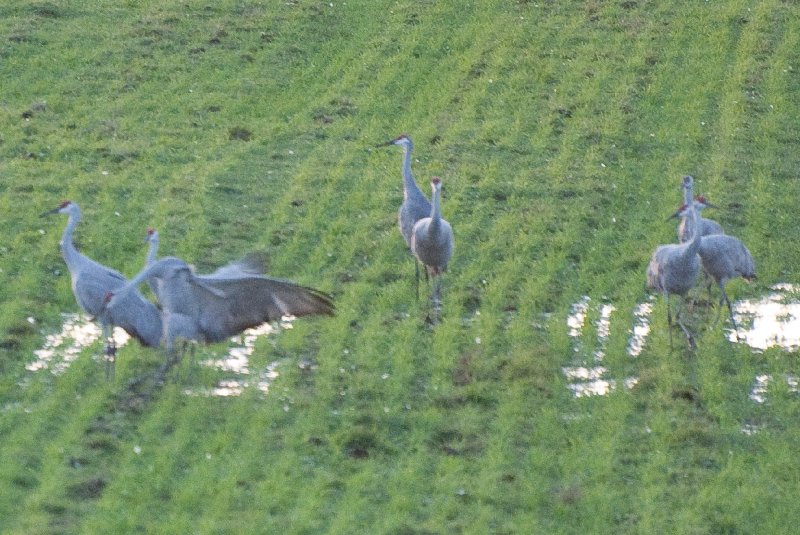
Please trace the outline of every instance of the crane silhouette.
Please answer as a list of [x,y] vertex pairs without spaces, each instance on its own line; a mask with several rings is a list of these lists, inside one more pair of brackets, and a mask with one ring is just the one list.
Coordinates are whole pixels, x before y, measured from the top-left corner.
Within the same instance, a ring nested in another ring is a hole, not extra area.
[[[415,224],[421,219],[429,216],[431,212],[431,204],[417,185],[411,171],[411,156],[413,149],[413,143],[409,135],[403,134],[385,143],[384,146],[395,145],[403,147],[402,175],[403,179],[403,201],[398,212],[398,225],[401,233],[408,247],[411,248],[412,236]],[[419,290],[419,264],[415,258],[416,291],[418,298]]]
[[[704,208],[718,208],[712,204],[703,196],[696,196],[693,204],[698,213],[698,218],[701,236],[717,234],[725,234],[721,225],[715,221],[701,217],[699,214]],[[677,228],[679,243],[684,243],[691,239],[693,231],[689,216],[688,204],[684,203],[675,213],[671,215],[668,219],[677,218],[681,218]]]
[[755,264],[752,255],[746,247],[739,239],[728,235],[716,234],[702,237],[698,252],[703,268],[715,281],[721,292],[719,303],[720,311],[723,301],[727,304],[733,326],[738,338],[738,331],[731,304],[725,289],[728,280],[740,276],[749,282],[756,279]]
[[302,286],[287,280],[245,273],[248,261],[235,262],[210,275],[196,275],[186,262],[176,257],[164,257],[144,268],[127,284],[107,294],[105,300],[106,308],[113,313],[126,307],[127,297],[140,284],[153,278],[158,279],[159,297],[162,308],[164,343],[169,357],[163,371],[167,369],[174,359],[176,342],[180,340],[207,343],[219,342],[263,323],[280,320],[282,316],[335,315],[335,306],[330,296],[318,290]]
[[[668,244],[658,246],[652,256],[647,271],[647,286],[663,294],[667,304],[667,314],[671,347],[672,343],[671,329],[672,321],[669,299],[671,294],[684,298],[694,285],[701,263],[698,255],[701,239],[699,228],[697,221],[698,215],[693,202],[693,177],[686,175],[683,179],[683,184],[685,204],[689,207],[689,216],[693,229],[692,239],[682,244]],[[680,304],[675,316],[676,321],[685,334],[692,350],[696,347],[693,336],[683,323],[680,317]]]
[[450,224],[441,217],[440,201],[441,197],[441,179],[434,176],[431,182],[432,190],[432,204],[430,215],[417,221],[413,228],[411,240],[411,249],[416,258],[425,266],[426,272],[433,280],[432,300],[435,306],[441,305],[441,275],[446,269],[452,254],[453,246],[453,232]]
[[60,249],[71,276],[71,286],[77,302],[82,309],[99,322],[105,340],[106,370],[107,376],[112,373],[116,352],[116,345],[112,335],[114,326],[119,326],[144,346],[157,347],[162,337],[162,323],[161,316],[157,308],[137,291],[129,292],[124,296],[116,310],[110,311],[104,308],[104,299],[106,294],[122,288],[128,281],[122,274],[89,258],[78,251],[73,243],[73,232],[81,218],[81,212],[77,203],[67,200],[54,209],[41,214],[45,216],[58,213],[68,215],[68,221],[60,242]]

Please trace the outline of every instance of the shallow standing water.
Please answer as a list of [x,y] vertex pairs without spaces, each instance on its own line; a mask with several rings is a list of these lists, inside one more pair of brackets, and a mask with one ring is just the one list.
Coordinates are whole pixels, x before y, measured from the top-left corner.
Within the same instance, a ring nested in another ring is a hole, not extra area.
[[[252,386],[264,393],[268,391],[270,384],[278,375],[278,362],[271,362],[265,370],[254,373],[250,366],[250,359],[258,339],[275,333],[278,329],[267,323],[256,328],[245,331],[242,335],[232,338],[229,348],[225,354],[202,360],[197,363],[231,374],[228,378],[222,379],[211,389],[187,389],[186,393],[191,395],[228,396],[240,395],[247,387]],[[43,346],[34,352],[35,359],[25,366],[27,370],[33,372],[49,371],[56,376],[64,373],[83,350],[99,341],[102,335],[100,327],[83,314],[62,314],[63,321],[61,329],[58,333],[46,334]],[[113,337],[119,349],[130,341],[130,337],[120,328],[114,328]],[[282,318],[279,328],[291,328],[291,318]]]
[[[572,306],[566,321],[576,359],[582,359],[581,365],[566,366],[561,369],[568,380],[568,388],[578,397],[608,394],[616,390],[619,384],[628,389],[634,387],[637,382],[637,377],[627,377],[620,380],[609,377],[607,368],[602,366],[612,315],[617,310],[613,305],[606,303],[594,303],[590,296],[584,296]],[[727,330],[728,340],[733,343],[744,344],[756,352],[776,347],[788,351],[800,350],[800,287],[787,283],[780,283],[772,286],[767,294],[759,298],[738,301],[733,304],[734,316],[739,328],[737,333],[730,326]],[[647,301],[636,305],[632,313],[634,323],[629,330],[627,354],[635,358],[644,350],[648,336],[651,331],[651,317],[657,297],[652,295]],[[749,398],[757,403],[766,403],[768,395],[768,387],[777,380],[770,375],[763,374],[754,378]],[[595,311],[598,316],[594,323],[597,334],[596,349],[591,353],[584,347],[583,332],[588,317]],[[788,373],[777,379],[786,383],[790,392],[800,392],[798,377]],[[726,310],[722,309],[720,321],[726,321]]]

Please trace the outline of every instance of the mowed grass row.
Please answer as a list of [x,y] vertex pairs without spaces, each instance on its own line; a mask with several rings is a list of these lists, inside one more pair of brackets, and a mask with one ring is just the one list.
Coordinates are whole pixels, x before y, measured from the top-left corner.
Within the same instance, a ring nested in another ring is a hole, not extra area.
[[[774,282],[796,280],[793,213],[796,185],[797,13],[790,3],[587,2],[487,4],[301,1],[297,2],[101,4],[90,9],[77,3],[18,3],[1,9],[3,90],[0,118],[2,232],[9,238],[0,255],[2,354],[0,446],[3,456],[0,526],[9,533],[158,531],[439,533],[460,532],[781,532],[794,524],[797,473],[790,458],[798,403],[781,377],[795,372],[791,354],[773,350],[758,354],[728,342],[721,324],[709,330],[715,311],[693,314],[701,349],[669,351],[665,304],[657,300],[645,351],[634,360],[626,352],[634,305],[645,301],[644,270],[655,245],[674,241],[674,225],[663,220],[680,204],[680,176],[693,173],[700,191],[724,208],[713,215],[751,248],[761,277],[755,286],[731,282],[730,296],[757,296]],[[108,384],[90,349],[60,377],[24,372],[44,329],[57,330],[60,312],[76,310],[57,245],[64,219],[38,220],[37,215],[67,197],[85,208],[77,237],[83,252],[132,276],[142,264],[144,228],[155,225],[162,232],[162,249],[208,270],[256,248],[270,253],[270,272],[334,293],[340,313],[333,319],[295,321],[294,328],[259,343],[250,368],[260,371],[277,359],[280,375],[264,398],[252,388],[233,400],[185,395],[186,388],[212,385],[217,375],[182,364],[176,379],[145,404],[126,389],[126,381],[159,365],[160,354],[128,345],[120,353],[116,380]],[[435,174],[445,183],[444,214],[455,228],[457,248],[446,280],[443,321],[433,329],[426,324],[427,302],[414,299],[413,265],[395,226],[401,192],[399,148],[375,146],[403,131],[416,141],[413,169],[424,192]],[[574,399],[561,367],[592,364],[600,302],[615,305],[605,349],[608,378],[638,377],[637,387],[597,398]],[[565,317],[584,294],[591,298],[588,321],[578,342],[569,337]],[[776,376],[765,406],[747,399],[756,374]],[[740,432],[744,424],[762,427],[753,437]]]

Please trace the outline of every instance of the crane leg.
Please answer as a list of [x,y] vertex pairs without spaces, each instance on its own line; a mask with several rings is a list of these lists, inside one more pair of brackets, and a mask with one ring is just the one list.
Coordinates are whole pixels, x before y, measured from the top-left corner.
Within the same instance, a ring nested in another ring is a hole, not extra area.
[[417,302],[419,299],[419,286],[420,282],[419,263],[418,259],[414,256],[415,266],[415,282],[416,296]]
[[679,305],[679,309],[676,313],[676,322],[679,326],[686,336],[691,350],[696,349],[696,343],[694,337],[689,330],[683,323],[680,316],[681,308]]
[[113,337],[113,326],[102,325],[101,329],[104,337],[105,342],[104,355],[106,380],[113,380],[115,368],[116,351],[117,351],[116,343]]
[[669,294],[665,292],[665,299],[667,307],[668,330],[669,336],[670,348],[671,352],[673,348],[672,333],[672,319],[669,300]]
[[724,286],[720,285],[720,289],[722,294],[722,297],[720,301],[720,309],[721,307],[723,299],[727,305],[733,326],[735,333],[736,331],[737,341],[739,338],[738,328],[734,316],[731,303],[724,288]]

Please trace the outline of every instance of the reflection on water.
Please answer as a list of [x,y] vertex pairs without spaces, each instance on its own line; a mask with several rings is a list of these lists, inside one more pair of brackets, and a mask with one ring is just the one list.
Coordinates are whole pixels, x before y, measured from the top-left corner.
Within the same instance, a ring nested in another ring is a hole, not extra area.
[[[749,398],[757,403],[761,404],[766,403],[767,399],[766,395],[769,384],[773,381],[773,377],[767,374],[763,374],[756,377],[750,393]],[[789,392],[796,393],[800,392],[800,378],[794,375],[786,374],[783,378],[786,383]]]
[[[241,335],[231,339],[232,344],[223,358],[213,358],[201,361],[202,365],[208,366],[235,375],[218,382],[213,388],[201,391],[187,390],[188,394],[216,396],[239,396],[250,385],[267,394],[270,385],[278,375],[276,362],[269,364],[266,369],[256,374],[252,373],[250,366],[250,358],[253,353],[257,339],[262,336],[276,333],[279,329],[269,324],[264,324],[256,328],[248,330]],[[33,372],[48,369],[54,374],[60,374],[67,370],[72,362],[80,355],[81,351],[100,339],[102,334],[100,327],[82,314],[62,314],[63,322],[60,333],[46,335],[44,344],[41,349],[34,351],[35,360],[25,366],[27,370]],[[126,344],[131,338],[120,328],[115,328],[113,335],[118,348]],[[285,316],[280,323],[280,328],[287,329],[292,328],[293,317]]]
[[[26,370],[33,371],[48,369],[54,374],[58,375],[63,373],[78,356],[82,350],[97,341],[102,335],[100,327],[82,314],[69,313],[71,314],[62,314],[63,322],[61,332],[47,335],[44,344],[41,349],[33,351],[37,359],[26,365]],[[114,328],[113,337],[118,348],[126,344],[130,338],[126,332],[120,328]]]
[[734,314],[739,325],[738,340],[736,331],[729,332],[729,340],[733,342],[742,342],[755,349],[764,350],[773,347],[778,347],[789,350],[797,350],[800,346],[800,302],[797,301],[798,287],[787,283],[775,284],[770,288],[771,292],[758,300],[741,300],[733,304]]
[[[250,358],[255,348],[255,343],[259,337],[274,333],[278,330],[270,324],[263,324],[259,327],[247,330],[239,336],[231,338],[231,342],[239,345],[231,347],[223,358],[204,360],[200,364],[224,371],[247,376],[251,376],[250,363]],[[252,385],[263,393],[267,393],[271,383],[279,375],[277,371],[278,362],[273,362],[267,366],[266,370],[258,374],[257,379],[235,377],[221,380],[211,389],[200,390],[186,389],[186,393],[192,395],[219,396],[226,397],[241,395],[246,388]],[[291,318],[284,318],[281,324],[282,328],[291,328]]]
[[280,374],[277,372],[278,362],[273,362],[268,365],[266,370],[260,373],[255,380],[250,380],[242,378],[232,378],[220,380],[213,388],[196,390],[192,389],[184,390],[186,394],[191,395],[212,396],[229,397],[241,395],[245,389],[252,385],[264,394],[268,393],[271,384]]
[[[592,365],[563,367],[562,371],[568,380],[568,387],[576,397],[606,395],[613,391],[617,388],[617,380],[606,378],[607,367],[599,365],[605,357],[605,346],[610,334],[611,322],[611,315],[617,309],[613,305],[605,303],[599,305],[598,310],[599,317],[594,324],[597,336],[597,346],[591,354]],[[573,351],[578,355],[586,355],[581,339],[583,328],[590,311],[590,296],[583,296],[578,302],[572,305],[570,313],[567,318],[568,334],[573,340]],[[633,377],[623,379],[622,383],[625,388],[630,389],[637,383],[638,379]],[[646,315],[643,313],[639,321],[647,323]]]
[[641,353],[644,347],[645,340],[650,331],[650,316],[653,310],[653,304],[655,297],[651,295],[648,302],[638,304],[634,309],[633,314],[635,319],[635,323],[631,331],[631,336],[629,340],[627,352],[631,356],[636,357]]
[[569,336],[576,338],[580,336],[586,317],[588,310],[588,304],[591,299],[589,296],[583,296],[580,301],[572,305],[570,314],[567,318],[567,325],[569,328]]

